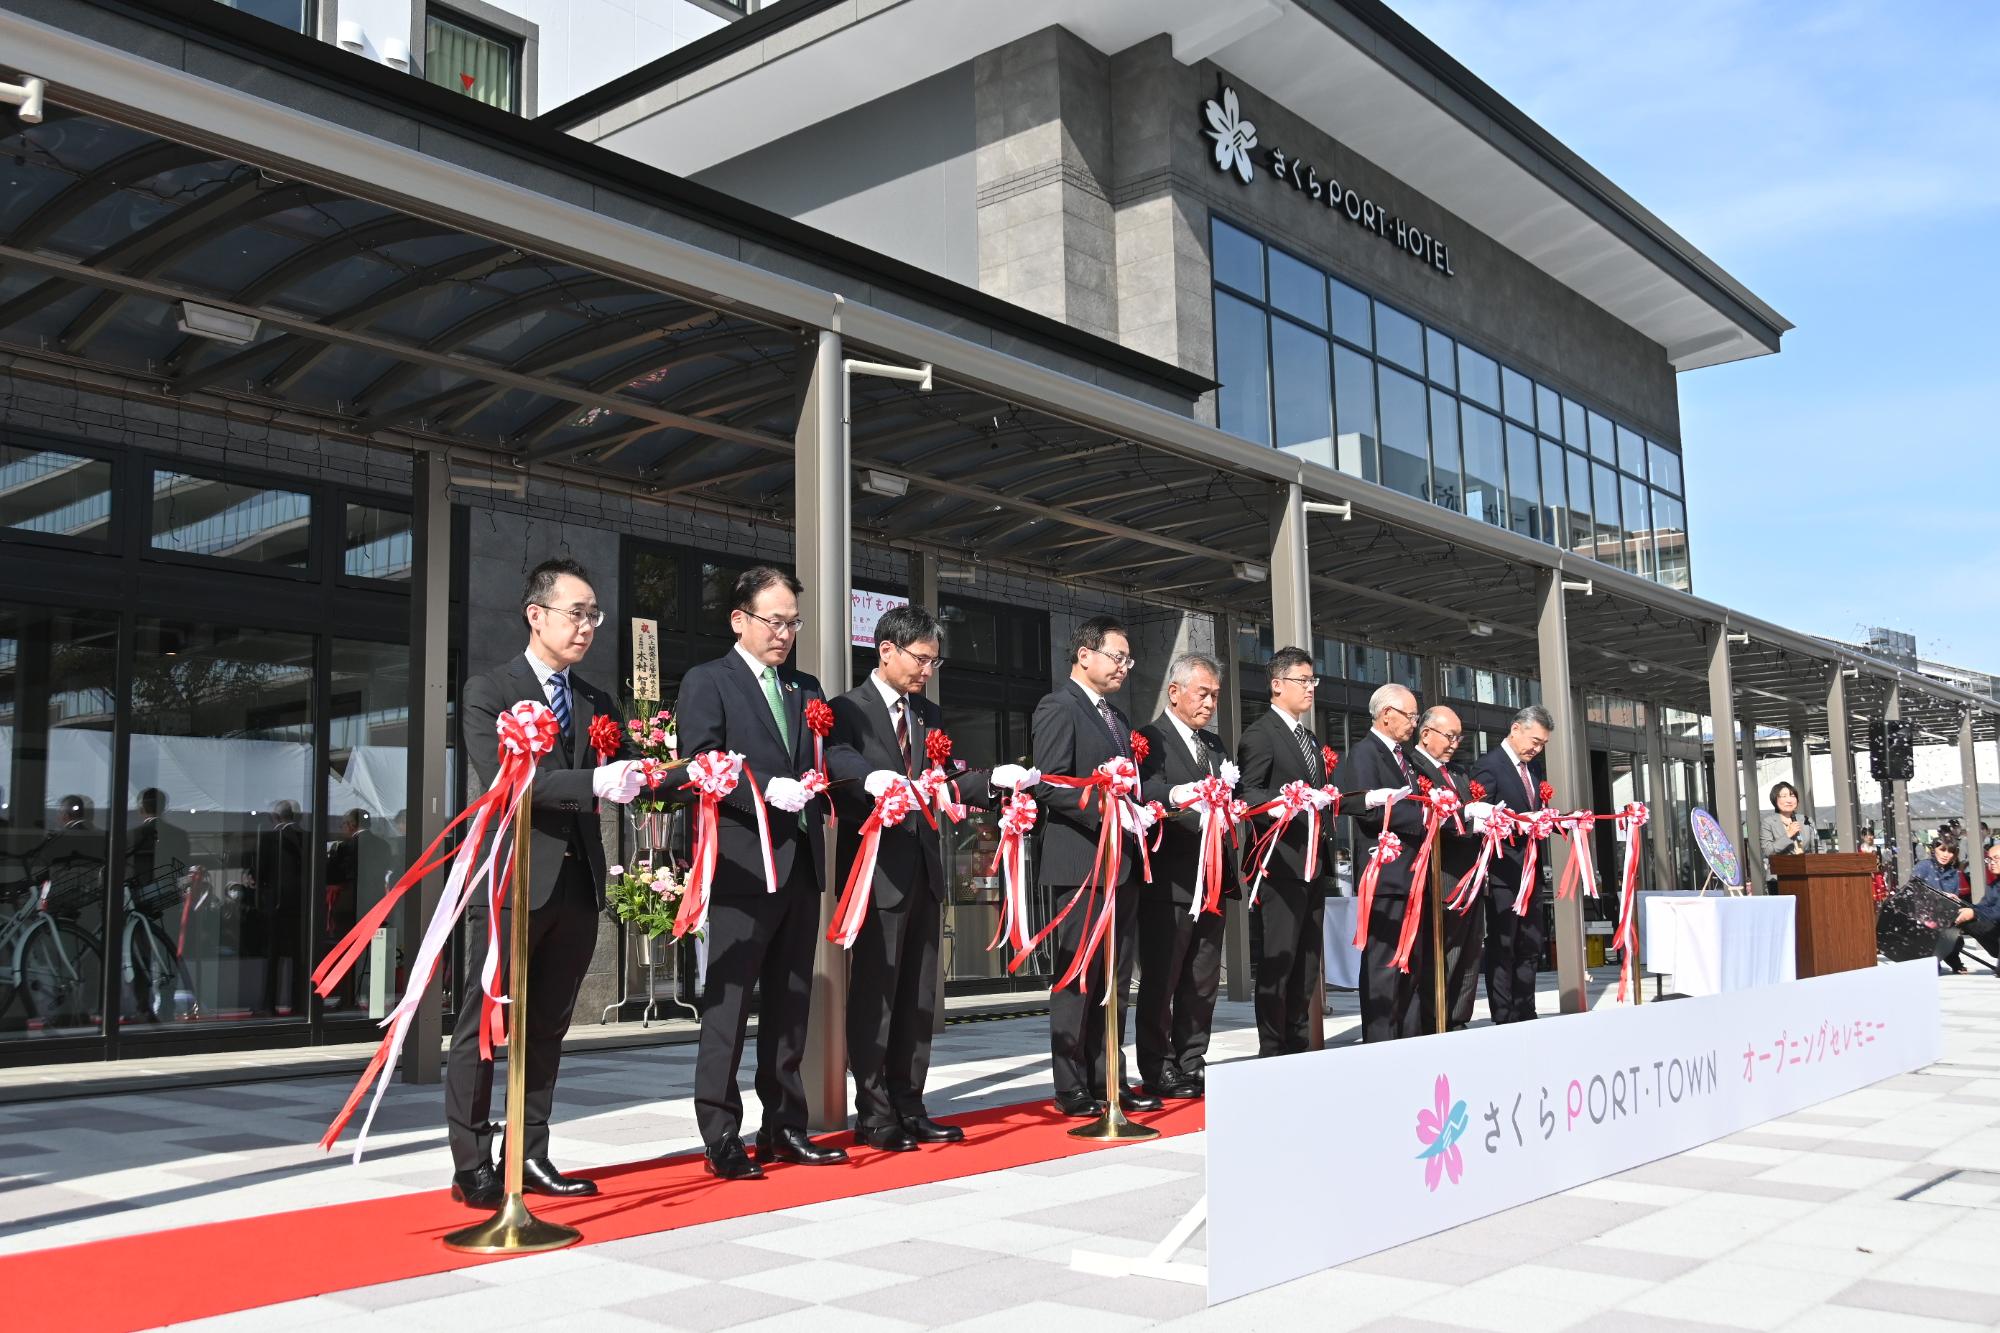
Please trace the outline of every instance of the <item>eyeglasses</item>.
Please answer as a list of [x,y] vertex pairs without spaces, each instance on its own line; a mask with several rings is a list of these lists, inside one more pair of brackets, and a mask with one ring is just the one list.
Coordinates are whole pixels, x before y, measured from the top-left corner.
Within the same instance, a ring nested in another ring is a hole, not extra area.
[[574,606],[570,608],[559,608],[547,604],[531,603],[531,604],[567,617],[579,628],[587,627],[594,628],[601,626],[605,617],[601,608],[596,606]]
[[934,656],[913,652],[891,641],[890,646],[914,661],[922,668],[926,670],[941,670],[946,664],[946,659],[940,655]]
[[806,623],[803,618],[784,619],[769,617],[742,610],[742,614],[765,625],[773,634],[796,634]]
[[1118,666],[1129,670],[1137,666],[1137,658],[1125,653],[1109,653],[1099,649],[1091,648],[1086,650],[1106,658]]
[[1281,682],[1298,685],[1311,689],[1317,687],[1320,682],[1321,678],[1317,676],[1297,677],[1284,676],[1276,678]]
[[1424,729],[1452,744],[1457,744],[1462,738],[1462,731],[1447,732],[1437,728],[1433,727]]
[[1419,715],[1415,710],[1406,710],[1393,705],[1386,705],[1384,711],[1390,711],[1407,717],[1414,722],[1418,719]]

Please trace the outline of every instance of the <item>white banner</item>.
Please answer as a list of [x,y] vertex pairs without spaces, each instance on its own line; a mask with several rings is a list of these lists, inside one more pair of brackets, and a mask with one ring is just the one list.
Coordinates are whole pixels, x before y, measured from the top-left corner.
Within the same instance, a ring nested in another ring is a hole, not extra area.
[[882,615],[892,608],[908,604],[908,597],[856,587],[850,590],[850,644],[855,647],[874,648],[878,641],[875,636],[876,627]]
[[1731,993],[1321,1052],[1210,1066],[1207,1090],[1208,1298],[1211,1305],[1369,1254],[1682,1151],[1932,1062],[1941,1054],[1936,964],[1926,959]]

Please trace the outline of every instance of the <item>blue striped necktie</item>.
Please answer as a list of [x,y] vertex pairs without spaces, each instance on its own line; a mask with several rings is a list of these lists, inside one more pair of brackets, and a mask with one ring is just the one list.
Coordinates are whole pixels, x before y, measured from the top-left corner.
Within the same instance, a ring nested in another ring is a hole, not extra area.
[[565,672],[558,672],[551,675],[549,679],[551,706],[563,734],[567,736],[571,728],[571,712],[568,682]]

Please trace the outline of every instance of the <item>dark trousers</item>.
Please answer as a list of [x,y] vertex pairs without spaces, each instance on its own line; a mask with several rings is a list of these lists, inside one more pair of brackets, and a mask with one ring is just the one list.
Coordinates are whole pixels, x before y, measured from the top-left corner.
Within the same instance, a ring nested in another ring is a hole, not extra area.
[[930,1061],[938,995],[938,956],[941,927],[941,903],[927,887],[909,891],[895,908],[873,907],[850,952],[847,1030],[850,1065],[855,1079],[858,1128],[883,1128],[926,1113],[923,1096]]
[[1421,1035],[1424,1009],[1423,995],[1431,985],[1431,937],[1427,905],[1419,909],[1425,916],[1412,949],[1410,972],[1401,972],[1391,961],[1398,945],[1408,898],[1378,895],[1372,901],[1360,969],[1359,984],[1363,1042],[1376,1042]]
[[1962,926],[1949,926],[1939,931],[1936,949],[1937,958],[1954,967],[1963,965],[1962,952],[1964,940],[1968,936],[1996,959],[2000,961],[2000,923],[1988,922],[1975,918]]
[[[549,1153],[549,1123],[564,1036],[568,1029],[581,982],[594,952],[597,930],[596,893],[580,860],[568,859],[550,900],[529,915],[526,1088],[523,1111],[525,1156],[544,1159]],[[468,1170],[492,1160],[492,1140],[503,1126],[490,1122],[495,1063],[480,1058],[479,1041],[482,993],[477,979],[487,950],[484,908],[468,914],[471,924],[453,1038],[446,1061],[445,1098],[448,1139],[456,1170]],[[500,913],[500,985],[507,986],[512,912]]]
[[[1050,1003],[1050,1038],[1054,1089],[1057,1095],[1103,1097],[1107,1086],[1104,969],[1100,951],[1083,975],[1084,990],[1079,992],[1076,982],[1052,993]],[[1126,1000],[1135,959],[1137,887],[1130,879],[1117,890],[1115,930],[1118,973],[1118,1006],[1121,1035],[1125,1030]],[[1102,908],[1101,897],[1094,905],[1086,894],[1054,932],[1056,978],[1065,974],[1079,947],[1087,927],[1086,909]],[[1080,892],[1076,887],[1053,888],[1054,911],[1061,913]],[[1124,1087],[1126,1078],[1121,1047],[1117,1080]]]
[[1540,960],[1545,948],[1545,932],[1539,903],[1531,902],[1527,916],[1519,916],[1512,910],[1516,891],[1500,889],[1489,881],[1486,891],[1486,935],[1484,968],[1490,1017],[1497,1024],[1535,1019],[1536,983]]
[[746,1042],[752,988],[758,991],[758,1032],[755,1081],[764,1129],[807,1129],[808,1107],[800,1069],[806,1042],[815,947],[818,934],[821,899],[809,860],[801,855],[787,884],[771,895],[759,884],[754,891],[713,898],[707,923],[709,956],[695,1076],[696,1125],[705,1145],[713,1147],[741,1131],[743,1108],[737,1076]]
[[[1470,1024],[1478,988],[1486,923],[1482,911],[1456,912],[1447,907],[1443,910],[1445,951],[1446,998],[1448,1030],[1461,1030]],[[1422,988],[1422,1032],[1436,1033],[1435,990],[1428,976],[1435,955],[1427,947],[1425,958],[1426,979]]]
[[303,923],[296,911],[280,911],[271,913],[266,951],[267,959],[257,1013],[274,1016],[282,1005],[295,1017],[304,1012],[299,990],[307,971],[301,967],[299,938]]
[[1324,896],[1316,886],[1266,876],[1254,911],[1260,915],[1261,955],[1255,972],[1255,1005],[1260,1057],[1307,1051],[1312,1029],[1322,1023],[1322,1015],[1314,1010],[1315,980],[1322,968]]
[[1168,1072],[1198,1078],[1203,1075],[1218,990],[1225,917],[1208,912],[1191,919],[1188,906],[1175,903],[1170,894],[1143,896],[1138,911],[1139,982],[1136,996],[1135,1039],[1138,1072],[1143,1082],[1154,1085]]

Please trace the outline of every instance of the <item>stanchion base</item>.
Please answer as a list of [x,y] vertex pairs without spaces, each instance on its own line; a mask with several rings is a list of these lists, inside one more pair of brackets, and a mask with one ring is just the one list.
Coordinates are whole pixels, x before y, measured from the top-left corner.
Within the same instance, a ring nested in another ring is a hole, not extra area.
[[461,1252],[485,1254],[534,1253],[564,1248],[582,1239],[578,1229],[537,1219],[528,1209],[523,1194],[514,1194],[506,1197],[500,1209],[487,1221],[450,1233],[442,1239],[446,1247]]
[[1160,1131],[1129,1121],[1115,1105],[1104,1114],[1091,1122],[1066,1131],[1069,1137],[1102,1141],[1132,1141],[1158,1137]]

